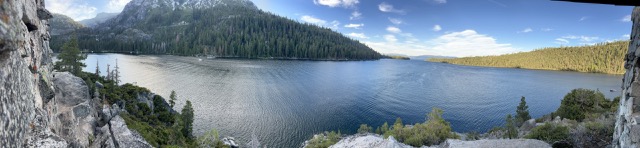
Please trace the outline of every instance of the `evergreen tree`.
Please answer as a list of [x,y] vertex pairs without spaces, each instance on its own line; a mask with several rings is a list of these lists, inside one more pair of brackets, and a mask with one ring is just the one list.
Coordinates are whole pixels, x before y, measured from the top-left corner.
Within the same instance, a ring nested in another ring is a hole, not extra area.
[[115,65],[114,69],[113,73],[115,74],[112,75],[116,85],[119,85],[120,81],[120,75],[118,74],[120,74],[119,70],[118,61],[116,58],[116,67]]
[[172,90],[170,96],[169,105],[170,103],[171,108],[172,108],[174,107],[177,95],[174,90]]
[[70,72],[78,77],[81,73],[83,67],[87,67],[86,66],[82,61],[87,58],[81,54],[83,53],[81,52],[79,47],[77,38],[74,35],[71,39],[62,46],[62,51],[57,58],[61,60],[57,62],[56,61],[55,68],[61,71],[66,71]]
[[506,134],[503,136],[506,138],[512,139],[517,138],[518,133],[517,129],[515,125],[515,118],[514,120],[511,114],[509,114],[506,119]]
[[517,105],[516,116],[516,126],[518,127],[522,125],[525,122],[530,119],[531,119],[531,117],[529,113],[527,103],[526,105],[525,97],[523,96],[521,97],[521,101],[519,105],[518,107]]
[[96,77],[100,77],[99,65],[99,61],[97,59],[96,61],[96,68],[95,73]]
[[182,110],[182,120],[184,124],[184,126],[182,130],[184,136],[189,138],[193,138],[192,132],[194,116],[194,110],[190,101],[188,100],[187,100],[185,105]]

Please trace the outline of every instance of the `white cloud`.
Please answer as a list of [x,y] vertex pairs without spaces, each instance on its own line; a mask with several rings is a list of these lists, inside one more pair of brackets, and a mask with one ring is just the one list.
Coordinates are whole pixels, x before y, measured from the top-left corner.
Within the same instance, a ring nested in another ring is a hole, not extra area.
[[626,34],[622,36],[622,39],[626,40],[630,39],[630,34]]
[[323,27],[331,28],[331,29],[335,30],[339,29],[340,22],[336,20],[332,21],[333,22],[328,22],[325,20],[321,19],[311,16],[307,15],[303,15],[300,19],[301,20],[304,22],[312,24]]
[[584,16],[580,18],[579,21],[583,21],[589,19],[589,17],[585,16]]
[[321,5],[329,6],[330,7],[336,7],[341,6],[347,8],[353,7],[359,3],[359,0],[314,0],[314,4]]
[[386,28],[387,31],[393,33],[401,33],[402,32],[401,29],[400,29],[396,27],[390,26]]
[[45,0],[46,6],[47,9],[53,13],[57,13],[65,15],[70,17],[77,21],[88,19],[95,17],[97,13],[97,8],[92,6],[89,6],[85,1],[81,0]]
[[360,29],[361,29],[362,26],[363,28],[364,24],[348,24],[343,27],[349,28]]
[[432,30],[437,32],[442,30],[441,26],[439,25],[435,25],[432,29]]
[[631,15],[627,15],[625,16],[620,20],[623,22],[631,22]]
[[455,32],[446,34],[430,41],[429,42],[435,45],[432,49],[437,55],[456,56],[460,57],[475,56],[497,55],[502,54],[511,53],[519,51],[511,46],[511,44],[501,44],[497,43],[495,38],[485,35],[479,34],[474,30],[466,30],[461,32]]
[[541,31],[548,32],[553,30],[554,29],[548,28],[542,28]]
[[438,4],[443,4],[447,3],[447,0],[434,0],[432,1]]
[[398,40],[394,35],[388,34],[386,35],[384,35],[384,39],[388,42],[396,42]]
[[517,32],[519,33],[526,33],[533,32],[533,29],[529,28],[525,28],[524,30],[520,31]]
[[405,10],[395,9],[393,5],[388,4],[385,2],[384,2],[380,4],[379,3],[378,7],[380,11],[385,12],[389,12],[401,14],[405,14]]
[[326,21],[318,18],[312,17],[314,16],[305,15],[301,17],[301,20],[308,23],[314,24],[320,26],[326,26]]
[[354,20],[361,19],[362,17],[362,13],[361,13],[357,10],[355,10],[355,11],[351,13],[350,20]]
[[332,21],[328,27],[334,30],[340,29],[339,28],[340,22],[336,20]]
[[364,39],[366,39],[370,38],[363,33],[353,33],[354,32],[347,34],[347,35],[352,37]]
[[404,23],[403,20],[396,18],[392,18],[390,17],[388,18],[390,22],[396,25],[399,25]]
[[109,2],[106,8],[106,11],[109,12],[121,12],[126,5],[126,4],[130,2],[132,0],[109,0]]
[[562,38],[558,38],[554,40],[556,40],[556,42],[554,43],[561,44],[567,44],[570,42],[566,39]]
[[490,36],[479,34],[473,30],[466,30],[459,32],[452,32],[430,40],[426,42],[420,42],[417,40],[409,39],[403,43],[397,42],[398,40],[395,36],[390,34],[384,36],[385,42],[369,42],[365,41],[364,43],[375,50],[381,53],[392,53],[403,54],[412,56],[421,55],[432,55],[455,56],[460,57],[494,55],[513,53],[519,51],[511,46],[511,44],[503,44],[497,43],[496,39]]

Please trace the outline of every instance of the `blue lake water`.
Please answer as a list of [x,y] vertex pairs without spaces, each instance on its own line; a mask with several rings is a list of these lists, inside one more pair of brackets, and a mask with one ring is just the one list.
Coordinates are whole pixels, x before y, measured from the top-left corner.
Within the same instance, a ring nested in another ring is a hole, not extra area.
[[317,61],[206,59],[191,57],[165,56],[138,56],[115,54],[92,54],[87,57],[85,71],[94,72],[98,60],[102,73],[106,71],[107,64],[114,66],[117,58],[120,67],[123,82],[137,84],[167,98],[173,89],[178,93],[178,102],[175,109],[180,111],[186,99],[192,100],[195,110],[194,133],[199,135],[213,128],[217,129],[222,135],[235,137],[243,146],[254,137],[263,145],[270,147],[297,147],[305,140],[322,131],[339,130],[343,133],[355,133],[360,124],[367,124],[376,127],[386,122],[393,123],[397,117],[401,117],[406,125],[425,121],[426,114],[434,107],[442,108],[445,112],[443,116],[457,133],[473,131],[485,132],[495,126],[502,126],[506,115],[510,113],[514,114],[521,97],[525,95],[531,114],[534,118],[555,111],[564,95],[574,88],[587,88],[601,91],[609,98],[619,96],[621,92],[610,92],[611,89],[619,90],[622,76],[571,72],[463,66],[412,60],[388,60],[343,62]]

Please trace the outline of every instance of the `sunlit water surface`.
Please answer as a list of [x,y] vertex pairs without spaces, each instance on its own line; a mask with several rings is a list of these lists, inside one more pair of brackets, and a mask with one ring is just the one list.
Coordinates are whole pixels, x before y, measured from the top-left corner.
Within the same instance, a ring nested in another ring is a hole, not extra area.
[[114,54],[92,54],[87,57],[85,71],[94,72],[97,60],[104,75],[108,64],[113,68],[117,58],[123,82],[137,84],[167,98],[173,89],[178,93],[178,102],[175,109],[179,111],[187,99],[193,101],[195,112],[194,131],[197,136],[215,127],[223,136],[233,136],[244,146],[254,137],[263,145],[270,147],[298,147],[306,139],[311,138],[313,134],[331,130],[339,130],[343,133],[355,133],[360,124],[367,124],[375,127],[387,122],[393,123],[397,117],[401,117],[406,125],[425,121],[426,114],[435,106],[444,109],[444,118],[449,121],[456,132],[464,132],[475,131],[484,132],[495,126],[501,126],[507,113],[514,113],[521,96],[526,96],[532,117],[538,117],[555,111],[564,95],[574,88],[600,89],[609,99],[618,96],[620,92],[608,92],[612,89],[620,90],[621,75],[611,75],[553,71],[474,67],[410,60],[389,60],[342,62],[320,61],[203,59],[192,57],[164,56],[137,56]]

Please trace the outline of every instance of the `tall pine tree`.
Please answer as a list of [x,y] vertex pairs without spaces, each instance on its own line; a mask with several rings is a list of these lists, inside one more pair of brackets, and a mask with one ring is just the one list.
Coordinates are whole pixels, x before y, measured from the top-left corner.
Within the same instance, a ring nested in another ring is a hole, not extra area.
[[516,116],[516,126],[520,126],[526,121],[530,119],[531,119],[531,117],[528,110],[528,106],[526,103],[525,98],[526,97],[522,96],[521,101],[519,105],[518,107],[517,105]]

